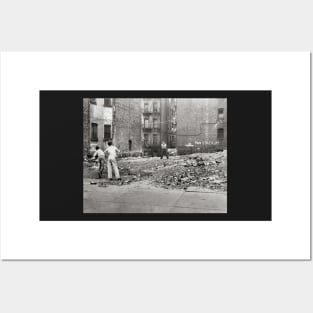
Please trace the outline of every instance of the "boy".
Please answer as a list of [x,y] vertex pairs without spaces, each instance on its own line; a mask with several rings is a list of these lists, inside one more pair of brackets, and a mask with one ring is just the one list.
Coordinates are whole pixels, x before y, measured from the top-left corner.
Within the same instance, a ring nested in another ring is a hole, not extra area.
[[108,171],[108,179],[112,180],[112,168],[113,166],[115,177],[119,180],[121,180],[119,173],[119,170],[118,170],[116,158],[117,154],[117,153],[121,152],[113,145],[112,144],[111,140],[109,143],[108,141],[108,148],[103,152],[108,154],[108,159],[107,163]]
[[99,164],[98,174],[99,178],[101,178],[104,168],[104,159],[105,155],[103,151],[98,147],[100,146],[96,146],[96,150],[93,156],[92,160],[96,160],[94,159],[98,158]]
[[166,155],[167,159],[169,158],[167,149],[167,145],[164,140],[163,142],[162,140],[161,147],[161,159],[163,159],[163,156]]

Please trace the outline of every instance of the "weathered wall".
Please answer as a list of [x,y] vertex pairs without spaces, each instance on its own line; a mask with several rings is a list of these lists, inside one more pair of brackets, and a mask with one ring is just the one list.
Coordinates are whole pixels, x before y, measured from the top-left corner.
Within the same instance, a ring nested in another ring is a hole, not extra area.
[[160,104],[161,122],[160,135],[160,139],[161,143],[163,140],[167,145],[169,144],[168,139],[168,127],[169,109],[169,102],[167,98],[163,99],[160,99]]
[[[172,99],[176,107],[176,131],[172,131],[172,119],[170,111],[169,99],[163,99],[153,98],[149,99],[135,98],[118,98],[110,100],[114,108],[105,106],[104,99],[97,99],[90,104],[90,99],[83,99],[84,113],[84,148],[91,147],[92,151],[97,144],[104,150],[106,146],[106,142],[104,142],[104,125],[111,125],[111,132],[114,144],[123,152],[139,152],[143,151],[149,154],[159,154],[160,146],[160,142],[163,140],[169,144],[169,137],[176,134],[177,149],[179,153],[188,153],[197,151],[201,151],[205,152],[214,149],[227,148],[227,99],[215,99],[211,98],[203,99],[190,99],[186,98]],[[94,141],[90,140],[92,131],[91,124],[96,122],[98,126],[98,138]],[[217,135],[219,127],[224,129],[224,141],[219,141]],[[147,134],[149,138],[147,147],[144,144],[144,134]],[[224,110],[222,118],[218,116],[218,108],[223,108]],[[146,128],[144,122],[144,118],[148,118],[148,124]],[[185,148],[189,144],[193,145],[193,148]],[[158,139],[153,143],[153,135]],[[153,103],[155,103],[156,112],[155,113]],[[147,104],[145,111],[145,103]]]
[[89,117],[89,98],[84,98],[83,101],[83,141],[84,157],[86,157],[88,155],[90,147],[90,137],[89,132],[90,132],[89,128],[90,124]]
[[168,99],[167,111],[168,113],[166,119],[167,117],[167,123],[168,145],[169,148],[175,148],[177,147],[176,136],[177,118],[176,120],[176,101],[178,101],[174,98],[172,99]]
[[[162,108],[161,103],[162,99],[158,98],[143,98],[141,106],[142,116],[141,120],[142,126],[142,145],[144,154],[152,155],[159,154],[160,145],[160,141],[162,140],[161,134],[162,120],[161,121]],[[144,135],[148,138],[147,144],[144,144]],[[148,123],[145,123],[145,120],[148,120]],[[155,141],[152,139],[155,138]]]
[[[136,98],[115,98],[114,101],[114,108],[115,108],[113,125],[114,131],[113,143],[123,152],[128,152],[130,147],[132,151],[142,151],[141,124],[141,107],[142,99]],[[131,140],[131,146],[129,145]]]
[[[104,125],[112,125],[112,120],[113,116],[112,112],[112,108],[106,107],[104,107],[104,99],[102,98],[98,98],[100,99],[96,99],[96,104],[89,104],[90,126],[90,130],[89,132],[91,140],[92,150],[97,145],[102,149],[106,149],[106,143],[104,140]],[[92,140],[91,134],[92,130],[92,126],[91,128],[92,123],[96,123],[98,126],[98,140]]]
[[[227,99],[207,98],[208,99],[201,98],[197,99],[179,98],[177,100],[177,148],[180,153],[200,151],[206,152],[215,148],[227,148]],[[224,141],[218,141],[217,135],[219,127],[224,129]],[[224,108],[224,114],[223,112],[224,119],[218,119],[218,108]],[[187,144],[192,144],[195,148],[185,148]]]

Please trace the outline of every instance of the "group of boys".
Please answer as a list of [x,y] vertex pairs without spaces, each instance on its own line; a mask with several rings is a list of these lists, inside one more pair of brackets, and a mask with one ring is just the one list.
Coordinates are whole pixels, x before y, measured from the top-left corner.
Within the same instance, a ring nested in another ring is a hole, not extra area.
[[98,171],[99,178],[101,178],[103,173],[104,167],[105,157],[107,154],[107,163],[108,175],[108,179],[112,180],[112,168],[113,168],[115,176],[118,180],[121,180],[118,169],[117,164],[116,158],[118,153],[120,152],[118,148],[113,145],[112,142],[108,142],[108,146],[104,151],[99,148],[99,146],[96,147],[96,150],[94,154],[92,159],[95,160],[97,157],[99,164],[99,173]]
[[[118,148],[113,145],[112,142],[108,142],[108,146],[104,151],[99,148],[99,146],[96,146],[96,150],[93,156],[92,160],[98,159],[99,165],[99,169],[98,174],[100,179],[101,178],[103,173],[105,160],[105,156],[107,155],[107,163],[108,175],[108,179],[112,180],[112,168],[113,168],[115,176],[117,180],[121,180],[117,164],[117,162],[116,158],[118,153],[120,152]],[[168,158],[168,154],[166,142],[165,144],[164,140],[161,144],[161,158],[162,160],[164,155]]]

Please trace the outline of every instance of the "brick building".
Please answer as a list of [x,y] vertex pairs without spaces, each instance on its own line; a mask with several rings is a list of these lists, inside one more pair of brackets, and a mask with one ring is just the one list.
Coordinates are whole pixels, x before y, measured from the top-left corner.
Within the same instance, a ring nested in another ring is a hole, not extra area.
[[103,150],[106,146],[106,142],[111,139],[112,133],[112,121],[113,117],[112,104],[111,99],[95,98],[83,98],[83,112],[84,116],[83,120],[84,126],[84,148],[86,154],[89,146],[89,151],[94,151],[97,145]]
[[170,99],[168,100],[167,119],[167,143],[169,148],[176,148],[177,142],[177,99]]
[[150,98],[148,99],[142,99],[142,103],[141,107],[142,111],[142,123],[143,145],[143,151],[144,155],[155,155],[159,154],[160,144],[161,139],[162,141],[161,134],[161,122],[161,114],[165,115],[161,111],[161,103],[163,99],[157,98]]
[[83,98],[83,104],[84,154],[92,153],[98,145],[101,149],[105,149],[109,140],[112,140],[115,145],[123,152],[135,151],[142,152],[141,126],[141,99],[129,98]]
[[161,141],[165,141],[169,148],[177,148],[179,154],[210,151],[227,148],[227,99],[209,98],[114,98],[89,99],[85,98],[83,102],[84,122],[84,144],[85,154],[94,150],[96,145],[104,149],[108,140],[112,140],[115,145],[123,152],[141,152],[145,155],[159,155]]
[[176,137],[178,153],[181,154],[195,152],[207,152],[227,148],[227,98],[195,98],[191,99],[187,98],[177,98],[175,102],[176,104],[176,120],[177,124],[176,131]]
[[115,145],[123,152],[142,152],[142,146],[141,123],[141,111],[142,99],[136,98],[112,98],[113,108],[113,134],[112,136],[114,145]]

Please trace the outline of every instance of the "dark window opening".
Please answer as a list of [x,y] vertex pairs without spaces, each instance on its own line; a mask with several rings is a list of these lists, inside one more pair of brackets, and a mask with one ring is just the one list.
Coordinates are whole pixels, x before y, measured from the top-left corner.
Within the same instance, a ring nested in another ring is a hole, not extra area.
[[153,112],[158,112],[158,106],[157,102],[153,102]]
[[112,107],[111,103],[111,99],[109,98],[105,98],[104,101],[104,107]]
[[104,141],[108,141],[111,137],[111,125],[104,125]]
[[91,140],[94,141],[98,141],[98,125],[96,123],[92,123],[91,126]]
[[170,144],[171,148],[175,148],[176,146],[176,137],[172,135],[170,137]]
[[90,104],[96,105],[97,103],[96,102],[96,98],[90,98]]
[[149,142],[149,135],[148,134],[144,134],[144,145],[147,146],[148,146]]
[[133,150],[132,149],[132,140],[129,140],[129,151]]
[[219,108],[218,111],[218,119],[222,120],[223,118],[224,120],[224,109],[223,108]]
[[153,137],[153,145],[157,145],[158,143],[158,135],[154,134]]
[[217,130],[217,139],[220,143],[221,142],[224,140],[224,130],[225,129],[221,128]]

